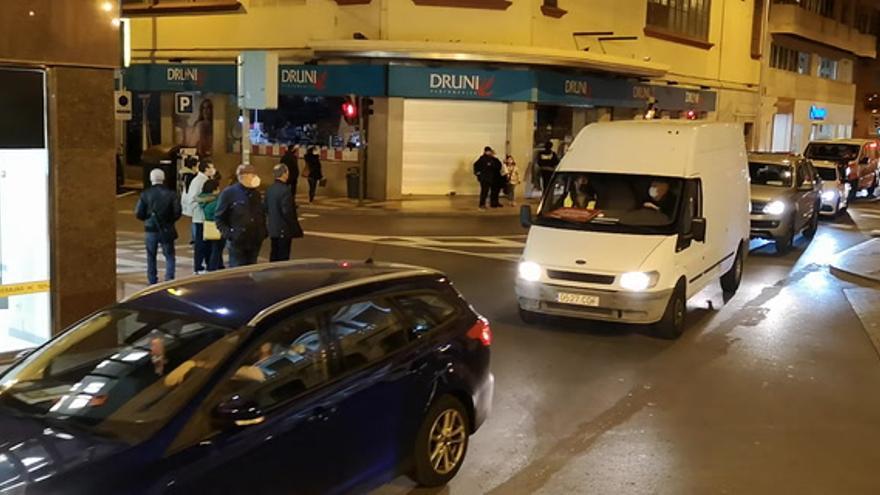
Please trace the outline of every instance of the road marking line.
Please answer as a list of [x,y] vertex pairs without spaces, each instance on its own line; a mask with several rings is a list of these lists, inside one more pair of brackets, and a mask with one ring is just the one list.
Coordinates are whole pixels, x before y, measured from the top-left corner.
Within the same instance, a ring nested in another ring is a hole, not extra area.
[[[427,238],[377,236],[356,234],[321,232],[309,232],[307,235],[311,236],[329,238],[329,239],[376,244],[398,247],[418,249],[492,259],[506,261],[519,261],[519,255],[515,255],[508,253],[477,253],[466,251],[459,249],[451,249],[449,243],[436,244],[430,243],[421,243],[417,241],[426,239]],[[486,244],[481,243],[479,244],[473,243],[469,246],[460,246],[463,247],[486,247]]]

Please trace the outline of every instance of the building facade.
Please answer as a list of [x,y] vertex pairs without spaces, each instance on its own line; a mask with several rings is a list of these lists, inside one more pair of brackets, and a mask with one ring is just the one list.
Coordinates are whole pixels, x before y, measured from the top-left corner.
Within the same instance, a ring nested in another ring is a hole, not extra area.
[[855,68],[875,59],[877,43],[876,32],[878,18],[875,3],[859,0],[813,0],[809,1],[773,0],[769,7],[768,31],[763,42],[766,55],[763,60],[761,111],[761,149],[802,153],[809,141],[814,139],[845,138],[857,136],[861,131],[853,129],[855,111],[857,104],[855,78]]
[[[306,142],[321,145],[330,193],[342,194],[345,173],[363,157],[365,140],[367,196],[377,199],[392,199],[407,195],[472,194],[478,190],[469,167],[486,144],[515,158],[525,173],[536,147],[550,140],[559,151],[583,126],[594,121],[640,118],[652,101],[660,118],[691,118],[743,123],[747,144],[758,144],[760,62],[752,57],[753,15],[762,13],[753,0],[698,0],[687,2],[668,0],[310,0],[284,2],[263,0],[172,2],[161,0],[124,0],[125,15],[131,16],[132,66],[127,69],[125,83],[140,96],[135,122],[146,122],[152,142],[184,145],[210,155],[226,174],[239,160],[241,128],[235,93],[235,58],[242,50],[268,50],[279,54],[279,109],[250,113],[252,160],[266,177],[285,143]],[[347,124],[340,114],[341,99],[350,94],[372,98],[365,129]],[[195,104],[185,109],[176,108],[180,93],[188,93]]]

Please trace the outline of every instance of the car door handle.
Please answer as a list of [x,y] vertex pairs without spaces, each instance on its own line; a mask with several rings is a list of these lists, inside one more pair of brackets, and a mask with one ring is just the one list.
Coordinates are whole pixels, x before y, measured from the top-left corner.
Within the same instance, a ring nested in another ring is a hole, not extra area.
[[452,347],[452,345],[450,344],[446,344],[439,346],[437,349],[437,351],[441,353],[445,353],[449,351]]

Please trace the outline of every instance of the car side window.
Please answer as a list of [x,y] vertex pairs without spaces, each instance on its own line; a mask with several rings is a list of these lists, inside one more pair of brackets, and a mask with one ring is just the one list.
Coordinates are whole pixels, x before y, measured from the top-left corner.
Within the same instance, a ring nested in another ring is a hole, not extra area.
[[458,312],[455,304],[445,299],[443,295],[435,292],[400,295],[393,299],[411,324],[410,335],[417,338],[455,318]]
[[327,348],[320,335],[320,324],[317,314],[303,316],[296,316],[280,321],[267,330],[263,338],[245,354],[232,377],[223,385],[222,399],[236,394],[251,399],[264,411],[270,410],[275,406],[305,393],[327,382],[329,377]]
[[343,304],[330,309],[328,313],[328,327],[330,336],[338,343],[344,371],[349,371],[378,361],[407,345],[409,340],[405,326],[388,301],[384,299],[367,299]]

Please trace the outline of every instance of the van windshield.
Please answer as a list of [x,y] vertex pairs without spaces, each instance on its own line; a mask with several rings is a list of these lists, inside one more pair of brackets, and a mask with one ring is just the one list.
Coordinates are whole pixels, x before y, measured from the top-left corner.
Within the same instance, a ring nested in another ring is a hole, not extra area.
[[823,160],[840,162],[845,161],[849,162],[858,158],[860,146],[855,144],[823,143],[810,143],[805,150],[805,156],[810,159],[817,160]]
[[544,226],[583,230],[643,234],[671,234],[675,232],[683,186],[683,179],[656,176],[625,174],[576,172],[564,172],[555,174],[549,188],[544,194],[535,223]]

